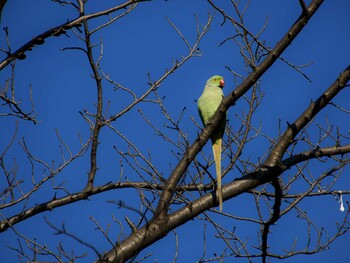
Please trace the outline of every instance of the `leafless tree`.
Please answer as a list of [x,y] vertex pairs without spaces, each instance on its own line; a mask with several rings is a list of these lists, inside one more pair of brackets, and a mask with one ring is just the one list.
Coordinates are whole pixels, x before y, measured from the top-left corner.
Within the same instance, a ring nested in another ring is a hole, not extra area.
[[[173,262],[177,261],[179,241],[178,227],[194,220],[201,227],[203,236],[199,237],[204,246],[197,262],[220,262],[233,257],[250,262],[257,258],[264,263],[271,258],[282,259],[302,254],[314,254],[330,248],[332,243],[349,230],[349,204],[343,200],[350,192],[349,187],[340,184],[349,168],[349,132],[334,124],[332,117],[320,116],[324,111],[333,111],[332,116],[341,114],[348,118],[350,111],[334,99],[349,86],[350,66],[346,67],[331,83],[325,83],[319,93],[302,112],[296,112],[297,119],[288,122],[276,121],[275,135],[267,134],[263,126],[264,120],[257,122],[255,116],[263,105],[264,97],[262,76],[277,62],[285,65],[309,82],[310,78],[303,70],[306,65],[298,66],[284,57],[284,52],[314,17],[324,0],[298,1],[301,12],[275,46],[270,47],[262,37],[268,28],[268,21],[256,32],[247,27],[246,13],[255,6],[248,1],[207,1],[208,14],[205,22],[196,15],[196,34],[193,42],[170,17],[164,20],[186,47],[186,53],[174,59],[161,76],[154,78],[150,72],[146,90],[124,85],[105,70],[102,64],[105,55],[103,41],[98,42],[95,36],[121,19],[126,19],[137,10],[155,1],[132,0],[92,13],[86,12],[89,0],[65,1],[54,0],[58,5],[75,10],[77,17],[37,35],[13,51],[11,47],[10,29],[3,28],[8,47],[0,49],[5,55],[0,63],[0,70],[9,75],[1,81],[0,98],[2,102],[0,117],[15,126],[11,135],[4,134],[0,147],[1,186],[0,191],[0,232],[17,240],[17,245],[7,247],[16,253],[21,261],[44,261],[66,262],[85,261],[87,256],[92,254],[98,262],[145,262],[153,253],[143,253],[170,233],[175,238]],[[26,63],[29,52],[34,49],[38,52],[52,38],[66,40],[61,52],[83,53],[91,73],[95,93],[94,106],[82,105],[79,114],[89,127],[78,136],[79,147],[72,147],[61,134],[65,127],[60,127],[55,131],[60,157],[50,163],[42,156],[37,156],[33,147],[25,136],[19,137],[18,132],[30,123],[36,130],[41,124],[30,86],[25,104],[17,97],[16,68],[19,63]],[[197,122],[198,118],[188,115],[186,105],[179,105],[180,111],[175,113],[170,110],[166,97],[166,81],[176,75],[193,58],[202,56],[200,44],[211,30],[212,23],[219,21],[232,32],[217,43],[219,48],[231,45],[239,51],[245,66],[241,72],[229,65],[223,66],[235,82],[235,87],[226,87],[226,96],[209,125],[203,129]],[[82,205],[88,198],[90,205],[95,206],[97,195],[116,210],[110,214],[110,223],[105,227],[92,213],[89,219],[95,227],[84,232],[98,230],[101,239],[108,243],[102,250],[91,240],[79,237],[78,232],[69,228],[69,217],[62,216],[62,225],[58,225],[47,217],[48,212],[60,214],[61,209]],[[216,209],[215,178],[212,173],[213,157],[202,149],[226,112],[239,103],[241,111],[230,117],[225,133],[223,155],[223,186],[224,209],[221,213]],[[170,168],[165,173],[156,157],[162,154],[156,146],[145,150],[120,126],[127,123],[127,117],[136,115],[140,123],[148,128],[173,158]],[[86,249],[82,255],[58,239],[56,247],[51,247],[33,237],[20,231],[18,226],[33,218],[40,218],[56,237],[63,237]],[[334,196],[339,202],[342,220],[325,226],[320,224],[312,215],[313,210],[303,203],[319,201],[328,196]],[[282,220],[290,224],[303,225],[302,244],[292,237],[290,247],[284,251],[271,245],[269,240]],[[98,176],[102,158],[107,158],[106,153],[101,145],[108,133],[113,139],[114,160],[120,161],[112,181],[103,182]],[[242,194],[251,201],[253,213],[246,217],[239,209],[228,209],[228,204],[237,204]],[[69,186],[70,174],[83,174],[88,171],[80,188]],[[206,250],[212,240],[220,240],[221,248],[211,255]],[[190,124],[198,130],[198,137],[193,141],[185,127]],[[248,236],[239,228],[247,225],[256,230],[258,236]],[[27,163],[18,162],[16,157],[19,153],[26,155]],[[125,193],[127,188],[128,198],[117,198],[118,193]],[[257,159],[252,157],[251,150],[256,150]]]

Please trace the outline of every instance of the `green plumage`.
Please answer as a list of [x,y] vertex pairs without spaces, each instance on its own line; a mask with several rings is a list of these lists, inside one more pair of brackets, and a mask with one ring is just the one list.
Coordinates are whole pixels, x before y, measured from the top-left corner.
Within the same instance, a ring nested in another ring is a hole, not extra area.
[[[217,109],[221,103],[224,96],[222,89],[224,85],[223,77],[216,75],[207,80],[206,85],[202,94],[198,100],[198,108],[199,114],[204,126],[208,125],[210,120],[215,113]],[[222,139],[225,129],[226,119],[222,119],[218,127],[210,137],[213,147],[214,158],[216,166],[217,180],[217,196],[219,200],[220,210],[221,212],[222,208],[222,201],[221,178],[221,147]]]

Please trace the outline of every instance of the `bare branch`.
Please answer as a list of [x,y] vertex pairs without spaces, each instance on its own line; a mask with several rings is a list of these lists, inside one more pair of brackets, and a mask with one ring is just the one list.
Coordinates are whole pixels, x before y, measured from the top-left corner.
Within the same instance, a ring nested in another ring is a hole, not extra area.
[[273,212],[271,216],[268,221],[264,223],[263,227],[262,236],[262,248],[261,246],[262,254],[262,262],[265,263],[266,261],[268,245],[267,241],[270,227],[277,222],[277,221],[280,217],[280,211],[282,195],[282,189],[280,181],[277,179],[272,181],[272,185],[274,186],[275,192],[275,202],[273,208]]
[[141,2],[148,1],[150,0],[129,0],[119,5],[102,11],[87,15],[81,15],[77,18],[69,22],[64,23],[58,26],[54,27],[47,31],[34,37],[29,41],[21,47],[12,53],[8,55],[9,56],[0,63],[0,71],[3,69],[15,59],[25,59],[26,55],[25,54],[26,52],[31,50],[38,45],[43,45],[46,39],[52,36],[58,36],[62,34],[65,34],[66,30],[77,27],[80,27],[83,22],[102,16],[112,13],[125,8],[136,3]]
[[308,108],[302,113],[294,123],[290,125],[286,131],[281,137],[272,151],[265,162],[265,165],[270,166],[278,165],[287,149],[294,141],[295,136],[315,117],[317,113],[327,106],[330,101],[342,90],[350,79],[350,66],[348,66],[340,75],[336,81],[314,102],[312,102]]

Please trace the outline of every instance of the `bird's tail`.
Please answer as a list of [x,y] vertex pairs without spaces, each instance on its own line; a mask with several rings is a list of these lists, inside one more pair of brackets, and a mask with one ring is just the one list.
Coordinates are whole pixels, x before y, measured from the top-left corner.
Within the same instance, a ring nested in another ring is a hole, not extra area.
[[217,192],[216,192],[219,202],[219,206],[221,212],[222,210],[222,203],[223,201],[222,196],[222,192],[221,173],[221,153],[222,139],[220,138],[213,143],[213,151],[216,169],[217,179]]

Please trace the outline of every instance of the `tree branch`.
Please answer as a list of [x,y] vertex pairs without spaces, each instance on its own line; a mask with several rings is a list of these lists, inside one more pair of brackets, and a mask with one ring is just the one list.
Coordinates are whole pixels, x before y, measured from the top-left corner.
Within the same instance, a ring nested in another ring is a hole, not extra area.
[[[178,182],[192,160],[207,140],[225,111],[221,110],[229,106],[232,101],[235,101],[244,90],[249,88],[248,84],[252,82],[256,74],[256,70],[230,95],[225,98],[212,120],[213,124],[206,127],[192,146],[188,149],[168,180],[158,205],[157,211],[158,213],[148,224],[132,234],[123,242],[117,245],[117,247],[106,254],[104,259],[114,262],[122,262],[137,251],[139,251],[160,239],[169,231],[195,217],[206,210],[215,205],[213,193],[205,195],[183,208],[169,215],[165,214],[170,204],[170,200],[176,188]],[[269,162],[265,162],[266,168],[257,170],[223,187],[223,200],[232,198],[257,186],[265,183],[279,176],[287,167],[266,165]],[[311,112],[312,116],[321,110],[345,85],[350,77],[350,69],[347,68],[323,95],[314,103],[312,108],[305,112]],[[294,27],[303,21],[303,16],[292,26]],[[316,0],[310,5],[317,9]],[[337,150],[342,154],[348,150],[347,147],[341,151]],[[303,126],[298,122],[299,131]],[[268,70],[259,69],[259,72]],[[322,153],[326,154],[327,150]],[[272,63],[273,58],[270,58]]]
[[288,148],[294,141],[295,136],[319,113],[322,109],[326,107],[337,94],[345,87],[347,83],[350,79],[350,64],[340,75],[336,81],[314,102],[312,102],[308,108],[301,114],[293,124],[290,124],[275,146],[272,150],[267,159],[263,164],[270,167],[278,165],[281,161],[283,156]]
[[25,59],[26,57],[25,52],[32,50],[35,46],[44,44],[45,40],[46,39],[52,36],[58,36],[65,33],[67,29],[68,30],[75,27],[80,27],[83,22],[94,18],[109,14],[116,11],[123,9],[129,6],[139,2],[150,1],[148,0],[130,0],[119,5],[102,11],[87,15],[83,15],[69,22],[64,23],[34,37],[29,41],[21,47],[14,52],[8,54],[7,58],[0,62],[0,71],[2,70],[14,60],[17,59]]
[[271,216],[268,221],[264,223],[263,227],[262,238],[262,248],[261,246],[262,254],[262,262],[264,263],[266,262],[266,258],[268,254],[267,249],[268,249],[268,245],[267,241],[270,227],[277,222],[277,221],[280,217],[280,210],[282,195],[282,191],[281,182],[277,179],[276,179],[272,181],[272,184],[275,190],[275,197],[274,195],[275,202],[273,208],[273,212]]
[[210,122],[212,125],[207,125],[197,139],[184,155],[182,159],[175,168],[168,180],[165,189],[162,194],[156,211],[163,217],[166,215],[176,186],[189,165],[208,140],[211,135],[219,125],[221,119],[225,118],[227,110],[255,84],[258,79],[262,76],[292,42],[305,26],[309,20],[323,2],[323,0],[315,0],[310,4],[308,13],[301,15],[285,35],[278,43],[265,59],[232,93],[225,97]]

